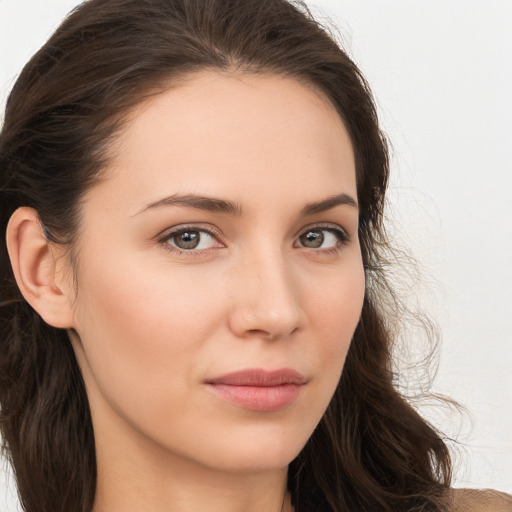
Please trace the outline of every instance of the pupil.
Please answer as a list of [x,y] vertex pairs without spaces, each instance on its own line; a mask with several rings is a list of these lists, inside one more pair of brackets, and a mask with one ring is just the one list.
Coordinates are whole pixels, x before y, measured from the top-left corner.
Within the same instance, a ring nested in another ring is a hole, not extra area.
[[199,243],[200,238],[198,232],[184,232],[179,235],[175,241],[177,246],[183,249],[193,249],[197,247]]
[[320,231],[310,231],[301,236],[301,242],[304,246],[312,248],[316,248],[321,247],[324,241],[324,234]]

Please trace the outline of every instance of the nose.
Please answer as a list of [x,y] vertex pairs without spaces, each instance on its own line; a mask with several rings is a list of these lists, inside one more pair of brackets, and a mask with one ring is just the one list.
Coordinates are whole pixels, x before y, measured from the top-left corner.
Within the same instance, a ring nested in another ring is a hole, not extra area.
[[229,321],[232,332],[241,338],[258,337],[270,340],[286,338],[304,326],[306,316],[301,303],[298,283],[293,278],[291,266],[283,260],[282,256],[273,251],[268,254],[261,254],[257,257],[253,257],[238,269],[233,276],[235,292]]

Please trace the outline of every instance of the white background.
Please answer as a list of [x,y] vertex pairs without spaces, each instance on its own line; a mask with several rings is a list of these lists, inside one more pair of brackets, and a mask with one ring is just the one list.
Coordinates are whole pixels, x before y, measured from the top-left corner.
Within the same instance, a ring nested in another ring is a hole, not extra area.
[[[420,263],[426,286],[413,286],[420,294],[420,303],[428,309],[440,325],[443,338],[439,371],[433,389],[452,397],[468,408],[471,420],[448,414],[440,415],[428,408],[423,411],[441,430],[458,437],[456,486],[491,487],[512,493],[512,137],[512,0],[309,0],[315,12],[328,17],[339,27],[344,43],[369,80],[376,98],[382,123],[393,145],[391,211],[397,238],[406,243]],[[0,0],[0,102],[2,106],[19,70],[70,9],[79,3],[74,0]],[[14,512],[16,508],[12,487],[5,483],[6,476],[0,471],[0,511]]]

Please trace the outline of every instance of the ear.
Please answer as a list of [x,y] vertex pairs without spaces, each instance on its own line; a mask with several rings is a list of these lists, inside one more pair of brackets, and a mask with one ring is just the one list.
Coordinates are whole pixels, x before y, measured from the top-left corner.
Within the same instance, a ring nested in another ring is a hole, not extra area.
[[[22,207],[13,212],[7,227],[7,248],[16,281],[21,293],[34,310],[38,312],[45,322],[54,327],[61,328],[73,328],[73,310],[74,290],[66,280],[64,267],[59,269],[57,263],[62,267],[63,256],[61,251],[45,237],[40,219],[36,210],[26,207]],[[61,257],[58,261],[59,252]]]

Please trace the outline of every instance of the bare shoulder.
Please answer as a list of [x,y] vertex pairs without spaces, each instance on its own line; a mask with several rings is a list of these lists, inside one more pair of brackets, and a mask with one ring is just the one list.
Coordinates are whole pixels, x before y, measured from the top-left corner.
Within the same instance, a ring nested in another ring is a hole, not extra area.
[[483,490],[471,489],[453,489],[451,494],[452,508],[452,512],[512,512],[512,496],[508,494],[494,490],[487,489]]

